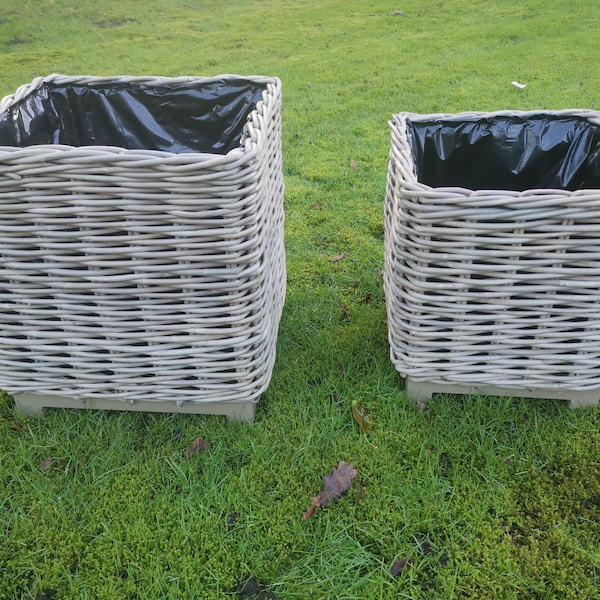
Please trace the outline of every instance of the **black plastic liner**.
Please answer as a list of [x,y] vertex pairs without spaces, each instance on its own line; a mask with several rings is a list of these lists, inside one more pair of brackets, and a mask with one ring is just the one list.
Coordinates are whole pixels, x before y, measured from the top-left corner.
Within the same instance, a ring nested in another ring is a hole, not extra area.
[[47,82],[0,116],[0,145],[22,147],[44,144],[60,144],[72,146],[115,146],[131,149],[159,150],[174,153],[198,152],[224,154],[239,145],[248,116],[262,96],[267,85],[243,79],[228,78],[204,83],[196,81],[161,85],[112,82],[86,85],[57,85]]
[[524,191],[530,189],[563,189],[572,191],[587,188],[600,188],[600,129],[584,118],[573,116],[536,115],[531,117],[503,116],[462,120],[451,119],[424,121],[407,121],[418,179],[421,183],[434,187],[460,187],[474,190],[490,189]]

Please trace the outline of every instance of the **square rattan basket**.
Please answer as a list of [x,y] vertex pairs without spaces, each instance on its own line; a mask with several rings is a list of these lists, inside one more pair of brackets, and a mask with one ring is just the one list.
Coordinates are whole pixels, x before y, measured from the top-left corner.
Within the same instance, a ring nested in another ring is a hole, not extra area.
[[[0,101],[0,387],[13,395],[20,410],[36,414],[46,406],[223,414],[238,420],[252,420],[257,402],[272,376],[278,327],[285,296],[285,261],[283,241],[283,184],[281,154],[281,84],[277,78],[224,75],[216,78],[72,77],[56,75],[37,79]],[[231,110],[224,118],[221,114],[226,103]]]
[[[494,395],[566,399],[575,407],[597,404],[600,393],[600,113],[572,109],[568,111],[473,113],[450,115],[396,114],[391,122],[392,137],[385,205],[385,286],[391,356],[398,371],[406,378],[408,398],[429,399],[433,393],[480,393]],[[566,133],[560,144],[548,143],[555,122],[583,133]],[[487,140],[491,125],[503,131],[498,147],[473,144]],[[572,180],[555,184],[564,174],[563,164],[579,155]],[[500,165],[506,170],[506,182],[515,188],[504,190],[496,171]],[[466,122],[475,133],[469,138],[460,127]],[[535,186],[536,177],[554,183]],[[550,179],[540,175],[546,171],[553,171]],[[547,166],[550,154],[555,166]],[[422,132],[429,126],[428,139]]]

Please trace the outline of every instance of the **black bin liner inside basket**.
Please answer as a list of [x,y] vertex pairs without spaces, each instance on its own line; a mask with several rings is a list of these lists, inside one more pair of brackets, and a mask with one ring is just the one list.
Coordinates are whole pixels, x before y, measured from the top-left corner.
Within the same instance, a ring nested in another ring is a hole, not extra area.
[[0,146],[13,146],[22,147],[47,144],[59,144],[71,146],[115,146],[131,149],[159,150],[174,153],[196,152],[225,154],[239,145],[248,116],[262,96],[267,85],[244,79],[227,78],[220,80],[179,82],[170,84],[120,82],[62,85],[46,83],[0,115]]
[[527,118],[512,116],[498,116],[491,118],[456,119],[450,118],[425,121],[408,120],[407,125],[419,182],[432,187],[460,187],[474,190],[487,189],[524,191],[530,189],[558,189],[571,190],[600,187],[600,129],[584,118],[573,116],[534,115]]

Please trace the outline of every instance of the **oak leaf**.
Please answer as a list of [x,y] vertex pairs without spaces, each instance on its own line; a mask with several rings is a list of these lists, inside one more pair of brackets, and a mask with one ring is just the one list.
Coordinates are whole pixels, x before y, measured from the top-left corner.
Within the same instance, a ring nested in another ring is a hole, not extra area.
[[313,498],[311,505],[304,514],[301,520],[306,520],[312,516],[318,507],[326,507],[332,502],[339,500],[348,490],[352,480],[357,474],[357,470],[353,468],[353,463],[347,463],[340,461],[337,467],[333,469],[331,474],[324,475],[324,488],[318,495]]

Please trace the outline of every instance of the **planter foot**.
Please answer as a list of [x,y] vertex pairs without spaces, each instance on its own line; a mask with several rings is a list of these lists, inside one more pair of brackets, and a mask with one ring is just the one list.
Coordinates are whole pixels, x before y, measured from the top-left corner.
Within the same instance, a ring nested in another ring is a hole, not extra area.
[[600,397],[600,387],[588,390],[550,389],[538,388],[515,388],[481,385],[466,385],[449,383],[445,384],[416,381],[407,376],[406,381],[406,395],[408,400],[415,402],[429,400],[436,394],[461,395],[480,395],[502,397],[556,399],[567,400],[571,409],[590,407],[598,404]]
[[173,402],[164,401],[164,402],[151,401],[131,403],[121,399],[94,399],[25,392],[14,394],[15,403],[18,411],[25,415],[37,417],[41,416],[46,408],[62,408],[81,409],[177,413],[215,415],[225,416],[232,422],[252,423],[255,415],[256,403],[250,402],[189,402],[178,405]]

